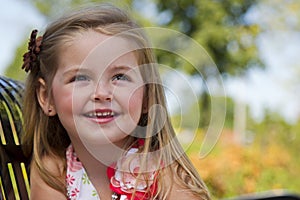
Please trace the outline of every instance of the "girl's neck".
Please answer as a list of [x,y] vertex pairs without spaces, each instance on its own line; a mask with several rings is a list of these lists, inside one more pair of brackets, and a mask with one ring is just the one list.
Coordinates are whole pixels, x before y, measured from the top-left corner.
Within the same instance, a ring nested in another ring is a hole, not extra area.
[[123,145],[124,147],[124,141],[119,141],[121,142],[115,143],[96,145],[90,145],[84,144],[81,142],[72,142],[73,147],[78,157],[84,166],[87,167],[90,165],[95,167],[99,165],[99,168],[105,168],[105,169],[120,158],[124,152]]

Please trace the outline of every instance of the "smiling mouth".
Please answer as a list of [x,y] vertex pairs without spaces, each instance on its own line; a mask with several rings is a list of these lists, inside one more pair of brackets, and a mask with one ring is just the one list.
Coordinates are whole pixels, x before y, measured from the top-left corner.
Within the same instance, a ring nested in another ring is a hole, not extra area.
[[106,124],[114,120],[115,120],[118,115],[118,114],[113,111],[109,109],[99,109],[85,114],[84,116],[88,118],[92,121],[98,124]]
[[86,115],[87,117],[92,118],[110,118],[115,116],[115,113],[112,111],[94,111],[96,112],[89,113]]

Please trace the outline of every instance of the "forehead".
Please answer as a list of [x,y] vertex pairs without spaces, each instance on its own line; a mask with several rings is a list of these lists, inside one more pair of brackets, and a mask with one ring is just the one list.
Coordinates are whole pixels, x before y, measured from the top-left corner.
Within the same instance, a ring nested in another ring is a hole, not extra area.
[[88,30],[74,35],[73,39],[66,43],[65,44],[61,51],[59,63],[60,63],[60,68],[71,64],[76,65],[83,63],[87,64],[90,63],[100,62],[101,60],[102,65],[109,65],[116,60],[120,59],[124,59],[124,55],[134,54],[136,61],[137,57],[136,51],[138,48],[136,44],[130,40],[119,35],[115,36],[106,35],[92,30]]

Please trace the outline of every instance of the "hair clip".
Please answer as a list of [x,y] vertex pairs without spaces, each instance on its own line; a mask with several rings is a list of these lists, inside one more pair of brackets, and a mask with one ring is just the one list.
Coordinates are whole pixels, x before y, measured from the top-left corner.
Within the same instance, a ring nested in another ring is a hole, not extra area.
[[23,62],[22,69],[23,69],[27,72],[31,70],[36,67],[39,67],[39,63],[38,56],[41,49],[42,40],[42,36],[36,37],[38,32],[37,30],[33,30],[31,33],[30,39],[28,43],[28,50],[23,56]]

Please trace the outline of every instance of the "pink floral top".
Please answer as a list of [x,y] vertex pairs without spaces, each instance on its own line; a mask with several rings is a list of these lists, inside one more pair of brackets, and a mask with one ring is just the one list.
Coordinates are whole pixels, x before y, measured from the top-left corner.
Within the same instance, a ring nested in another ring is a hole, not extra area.
[[67,188],[67,194],[68,200],[98,200],[100,199],[98,195],[96,190],[93,185],[90,181],[85,170],[82,165],[82,164],[77,157],[76,153],[75,153],[73,148],[70,144],[66,152],[67,166],[66,180]]
[[[155,163],[154,158],[148,167],[147,173],[142,173],[143,180],[139,179],[138,181],[136,178],[139,171],[139,165],[141,157],[136,154],[138,148],[131,148],[125,156],[120,159],[117,163],[113,163],[107,170],[107,174],[110,181],[110,187],[113,192],[118,195],[120,200],[127,200],[131,199],[132,194],[134,190],[134,186],[137,186],[134,200],[146,200],[150,199],[156,193],[157,189],[156,176],[157,178],[157,166],[153,164]],[[66,151],[67,167],[66,179],[67,189],[67,194],[68,200],[98,200],[100,199],[97,192],[95,188],[89,179],[87,174],[82,164],[77,157],[71,144]],[[130,160],[129,165],[130,169],[126,170],[123,169],[124,166],[128,166],[128,160]]]

